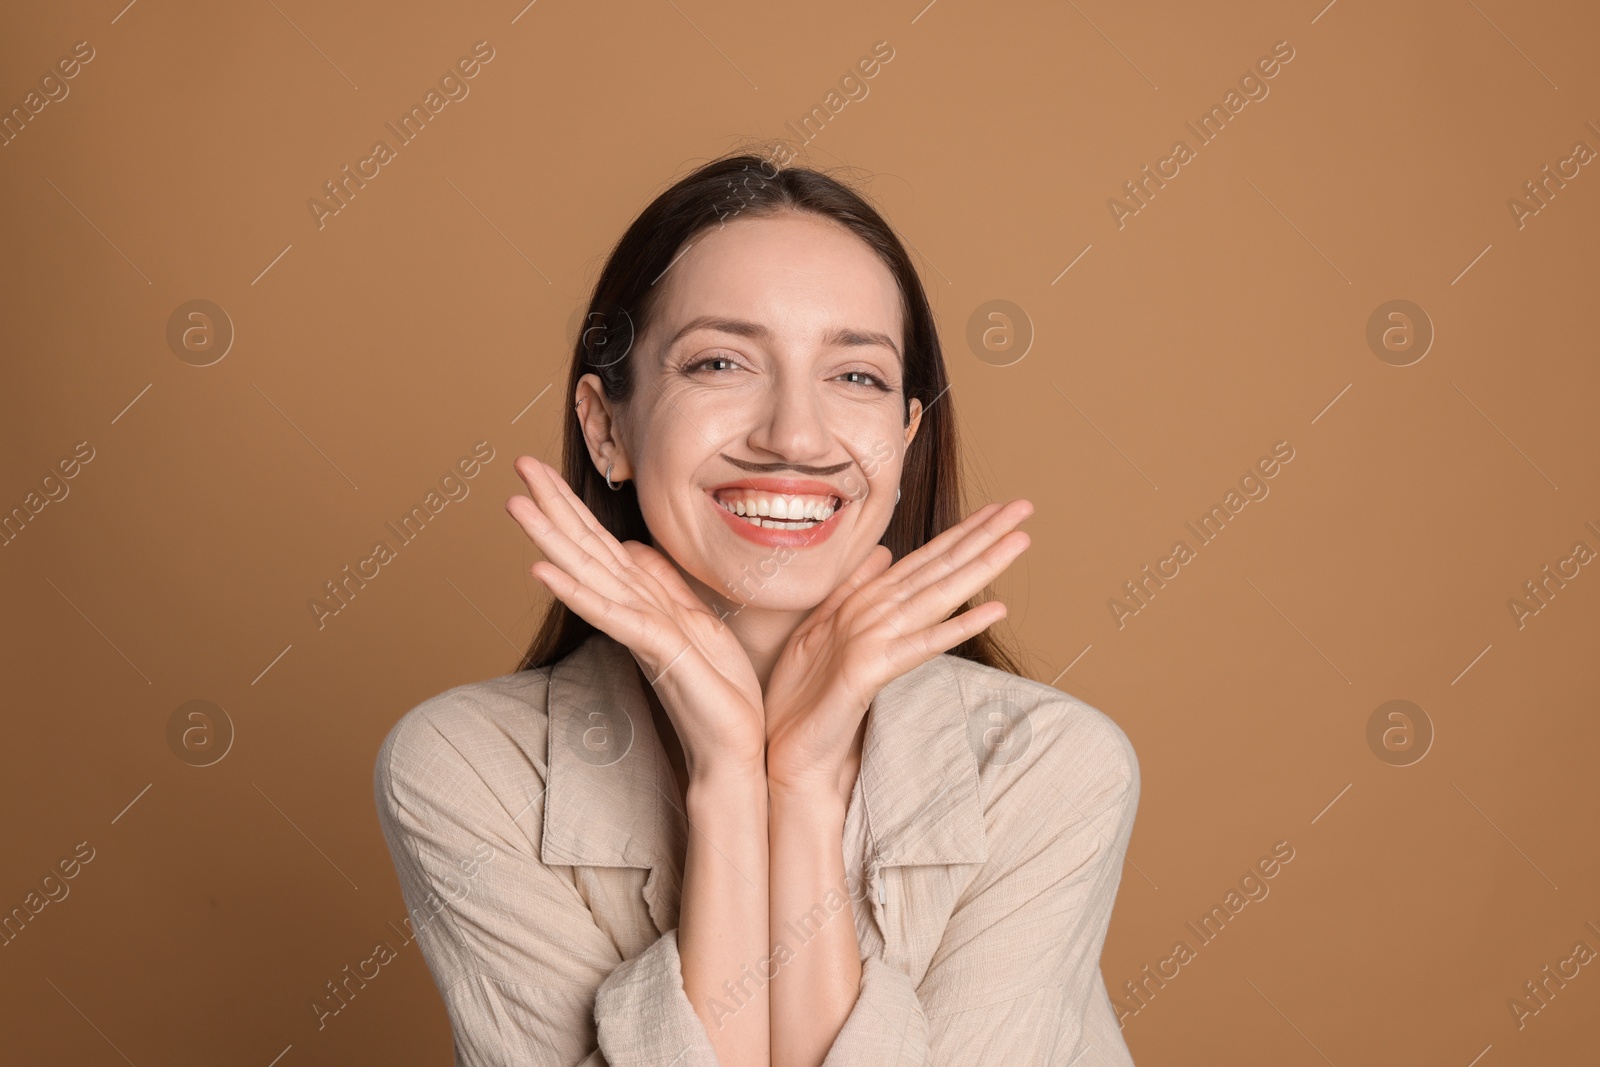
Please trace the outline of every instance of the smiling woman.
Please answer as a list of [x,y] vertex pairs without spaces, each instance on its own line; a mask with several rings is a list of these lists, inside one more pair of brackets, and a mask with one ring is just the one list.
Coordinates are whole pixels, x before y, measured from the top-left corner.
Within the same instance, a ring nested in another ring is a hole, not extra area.
[[[660,194],[622,235],[597,283],[570,365],[562,472],[526,455],[515,464],[528,489],[506,508],[545,557],[530,569],[555,597],[517,672],[449,690],[412,709],[388,734],[376,766],[377,808],[409,908],[420,908],[476,845],[492,844],[499,858],[475,889],[417,935],[451,1018],[459,1064],[903,1065],[1130,1065],[1098,966],[1139,794],[1138,763],[1124,733],[1097,709],[1022,674],[991,629],[1007,612],[982,593],[1027,547],[1028,500],[986,504],[964,517],[954,414],[932,310],[903,245],[873,206],[833,176],[795,166],[748,179],[761,157],[741,154],[708,163]],[[732,178],[745,182],[738,216],[719,210]]]

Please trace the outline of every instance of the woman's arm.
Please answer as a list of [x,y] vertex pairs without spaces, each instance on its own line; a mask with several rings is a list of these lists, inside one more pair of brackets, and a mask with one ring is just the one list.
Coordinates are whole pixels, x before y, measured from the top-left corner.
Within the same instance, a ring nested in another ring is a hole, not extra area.
[[768,802],[765,772],[758,767],[747,770],[714,771],[690,780],[687,795],[689,834],[678,931],[683,987],[724,1067],[766,1067],[769,1061],[769,1009],[764,968],[768,933]]
[[772,880],[770,918],[776,973],[770,985],[772,1067],[816,1067],[821,1064],[857,1001],[862,973],[859,946],[843,863],[843,830],[847,804],[836,791],[805,794],[774,791],[770,801],[770,851],[773,869],[782,875]]

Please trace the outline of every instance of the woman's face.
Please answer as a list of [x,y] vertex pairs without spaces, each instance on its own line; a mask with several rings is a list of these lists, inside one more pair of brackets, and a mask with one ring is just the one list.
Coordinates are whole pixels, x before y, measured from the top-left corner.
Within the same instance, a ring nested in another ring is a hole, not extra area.
[[[613,462],[612,480],[633,479],[651,537],[708,604],[809,611],[844,581],[878,543],[893,514],[905,450],[920,423],[921,403],[913,399],[908,427],[903,390],[903,327],[898,286],[888,268],[866,244],[839,224],[809,214],[785,213],[775,217],[739,219],[702,232],[663,274],[655,318],[630,351],[634,388],[608,425],[584,412],[591,453],[601,469]],[[598,379],[589,374],[579,395],[591,409],[602,402]]]

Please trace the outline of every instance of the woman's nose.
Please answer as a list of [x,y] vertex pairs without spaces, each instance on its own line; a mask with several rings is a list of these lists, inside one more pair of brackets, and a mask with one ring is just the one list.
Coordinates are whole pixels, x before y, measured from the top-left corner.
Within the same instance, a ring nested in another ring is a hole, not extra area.
[[806,375],[777,375],[762,402],[762,410],[756,413],[751,435],[752,444],[795,461],[802,461],[824,456],[831,450],[832,434],[820,385]]

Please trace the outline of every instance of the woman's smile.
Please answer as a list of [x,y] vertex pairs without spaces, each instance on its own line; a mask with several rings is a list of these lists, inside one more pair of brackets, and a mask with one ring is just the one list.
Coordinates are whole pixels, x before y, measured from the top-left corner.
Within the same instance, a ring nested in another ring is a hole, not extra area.
[[706,492],[707,499],[736,534],[752,542],[770,547],[808,547],[825,541],[837,527],[837,518],[851,501],[826,483],[812,480],[773,478],[747,478],[717,486]]

